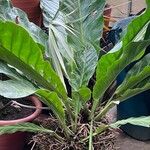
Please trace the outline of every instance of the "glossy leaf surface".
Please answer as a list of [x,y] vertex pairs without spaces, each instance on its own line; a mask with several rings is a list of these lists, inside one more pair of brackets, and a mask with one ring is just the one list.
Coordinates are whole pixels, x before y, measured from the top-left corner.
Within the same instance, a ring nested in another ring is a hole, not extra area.
[[0,59],[4,60],[4,61],[18,69],[25,75],[30,79],[34,81],[40,85],[41,86],[49,90],[55,90],[58,94],[61,97],[66,98],[66,93],[64,87],[59,78],[53,70],[48,62],[44,60],[42,54],[41,50],[28,33],[27,31],[20,26],[15,24],[11,22],[4,22],[0,21]]

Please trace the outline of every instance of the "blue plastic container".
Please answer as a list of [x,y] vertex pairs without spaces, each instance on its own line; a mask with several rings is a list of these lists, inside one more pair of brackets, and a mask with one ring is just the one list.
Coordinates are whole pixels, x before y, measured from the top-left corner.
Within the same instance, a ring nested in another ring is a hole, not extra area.
[[[126,118],[135,117],[146,116],[150,116],[150,90],[148,90],[129,99],[125,101],[120,103],[117,108],[117,120],[128,119]],[[138,140],[150,140],[150,128],[144,127],[128,124],[121,126],[121,129],[125,132],[130,136]],[[122,82],[129,69],[130,68],[125,68],[118,77],[117,80],[119,85]],[[132,66],[131,64],[130,67]]]

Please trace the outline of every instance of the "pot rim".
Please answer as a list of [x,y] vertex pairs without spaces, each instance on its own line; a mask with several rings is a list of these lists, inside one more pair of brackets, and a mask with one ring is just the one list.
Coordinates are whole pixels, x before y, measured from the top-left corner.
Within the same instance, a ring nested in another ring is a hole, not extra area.
[[30,100],[31,100],[35,106],[36,108],[36,110],[30,115],[26,117],[20,119],[10,120],[0,120],[0,126],[7,125],[14,125],[20,123],[29,122],[33,120],[41,113],[42,109],[41,110],[42,105],[41,101],[35,96],[30,96],[26,98]]

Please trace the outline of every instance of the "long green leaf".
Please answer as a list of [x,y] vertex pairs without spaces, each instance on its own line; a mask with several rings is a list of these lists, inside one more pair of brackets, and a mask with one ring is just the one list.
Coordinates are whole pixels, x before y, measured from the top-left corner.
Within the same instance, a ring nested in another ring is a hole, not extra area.
[[47,51],[47,43],[48,37],[41,28],[37,26],[33,23],[32,23],[29,21],[27,16],[26,13],[18,8],[13,7],[10,2],[11,1],[5,0],[1,0],[0,3],[0,20],[9,20],[17,23],[24,27],[31,35],[37,43],[39,43],[45,47],[42,49],[46,49]]
[[84,107],[87,102],[88,101],[89,101],[91,97],[91,93],[90,89],[86,87],[83,87],[78,90],[80,91],[74,91],[72,92],[72,96],[73,102],[72,103],[76,109],[76,113],[78,116],[79,111],[80,113],[81,108],[85,108]]
[[9,77],[9,79],[2,81],[4,80],[0,80],[0,95],[8,98],[17,98],[26,97],[34,93],[37,89],[38,88],[34,86],[36,85],[34,85],[24,77],[20,75],[19,74],[15,69],[10,67],[6,64],[4,62],[0,62],[0,73],[1,73]]
[[71,0],[73,1],[67,0],[61,0],[61,8],[64,13],[65,13],[66,21],[75,29],[77,37],[76,35],[76,37],[69,35],[69,40],[71,40],[72,44],[76,44],[77,45],[82,44],[80,45],[87,43],[87,42],[92,44],[98,52],[99,50],[99,42],[100,36],[102,32],[103,26],[103,10],[105,3],[105,1],[103,0]]
[[89,45],[86,45],[83,49],[79,49],[81,50],[75,53],[76,66],[72,66],[74,67],[70,68],[70,72],[68,67],[68,72],[70,79],[70,83],[72,87],[72,89],[76,91],[80,89],[83,86],[87,86],[88,83],[93,74],[94,73],[98,58],[97,53],[93,46]]
[[43,133],[47,133],[52,136],[53,136],[59,140],[61,141],[65,140],[61,137],[55,132],[49,129],[47,129],[43,127],[36,125],[32,123],[20,123],[22,124],[18,124],[6,126],[0,126],[0,134],[10,134],[20,131],[24,132],[28,132]]
[[64,85],[65,86],[63,74],[62,69],[63,68],[65,75],[67,75],[66,70],[63,59],[59,51],[59,49],[55,39],[55,36],[51,30],[50,28],[49,30],[49,44],[48,42],[49,48],[49,55],[53,56],[52,57],[52,60],[53,66],[55,70],[60,78]]
[[24,123],[20,124],[6,126],[0,126],[0,134],[7,134],[5,133],[9,134],[14,133],[20,131],[34,132],[38,133],[36,132],[43,132],[51,134],[54,133],[54,132],[48,129],[46,129],[37,125],[36,125],[32,123]]
[[109,125],[110,127],[114,128],[118,128],[122,125],[124,125],[128,123],[134,125],[136,125],[146,127],[150,127],[150,117],[143,116],[143,117],[132,118],[121,120],[118,121]]
[[52,61],[54,69],[61,79],[61,80],[64,84],[65,87],[64,79],[63,75],[65,75],[69,80],[69,77],[66,70],[65,61],[69,64],[71,65],[74,61],[73,57],[73,53],[72,49],[70,49],[67,43],[67,34],[66,30],[72,31],[67,27],[67,26],[64,21],[64,18],[62,13],[59,9],[59,1],[61,0],[50,0],[52,1],[46,0],[42,0],[41,3],[41,7],[43,11],[44,21],[44,25],[48,28],[49,32],[48,48],[48,55],[51,56]]
[[43,11],[43,22],[45,27],[49,27],[49,25],[55,17],[55,15],[57,15],[59,8],[59,1],[61,0],[41,0],[40,5],[40,6]]
[[149,77],[150,77],[150,61],[149,63],[150,58],[150,54],[149,54],[145,56],[142,60],[137,63],[136,64],[127,74],[126,77],[123,82],[118,88],[116,91],[116,94],[119,95],[122,93],[123,93],[130,89],[132,90],[132,89],[136,88],[136,84],[137,85],[144,80]]
[[83,86],[85,86],[88,84],[89,80],[94,73],[98,57],[96,53],[100,50],[99,45],[99,39],[100,39],[103,27],[103,10],[105,2],[104,0],[98,1],[100,0],[72,0],[74,1],[66,0],[61,0],[60,7],[60,9],[64,14],[65,19],[66,23],[69,27],[74,29],[74,31],[75,35],[70,33],[71,32],[67,31],[67,36],[68,44],[74,52],[74,58],[76,63],[77,64],[72,66],[68,65],[67,67],[67,71],[70,79],[69,81],[74,91],[75,90],[76,91]]
[[[112,54],[108,54],[108,55],[103,57],[99,62],[97,69],[97,79],[96,83],[94,87],[93,96],[95,100],[94,102],[93,109],[94,110],[96,106],[99,101],[100,97],[101,99],[104,93],[111,84],[122,70],[133,61],[134,61],[135,57],[137,57],[138,54],[140,54],[141,50],[148,46],[150,41],[148,40],[149,41],[134,42],[130,43],[126,48],[123,49],[125,50],[121,57],[117,57],[118,52]],[[110,63],[113,59],[114,61],[110,66]],[[108,68],[107,72],[105,72],[106,71],[105,68]],[[132,50],[134,49],[135,49],[133,53]],[[108,62],[105,61],[107,60]],[[104,75],[104,71],[105,73]]]
[[62,128],[63,126],[64,131],[68,137],[69,134],[71,134],[71,132],[67,126],[66,123],[65,108],[64,109],[65,105],[64,106],[65,100],[63,104],[63,102],[57,95],[55,92],[50,92],[46,90],[42,89],[39,90],[35,93],[42,98],[41,99],[46,105],[50,107],[53,112],[58,120],[61,126]]
[[132,88],[130,88],[123,93],[119,93],[118,95],[116,92],[116,95],[114,99],[115,100],[123,101],[132,97],[145,91],[150,89],[150,77],[147,78],[143,80]]
[[[49,51],[52,51],[54,49],[54,50],[56,51],[56,50],[59,51],[59,52],[62,55],[62,57],[64,57],[66,60],[68,60],[68,61],[73,61],[73,53],[72,50],[68,46],[66,41],[68,40],[66,39],[67,36],[66,36],[67,34],[65,30],[68,30],[71,31],[71,30],[67,27],[67,25],[65,24],[64,17],[63,17],[63,13],[60,11],[60,9],[59,9],[60,7],[59,7],[60,0],[51,0],[50,2],[49,0],[41,0],[40,6],[41,5],[41,7],[43,11],[43,16],[44,16],[44,24],[47,28],[49,28],[49,30],[51,30],[53,32],[53,34],[50,31],[49,36],[54,36],[54,38],[56,38],[55,41],[57,43],[58,49],[55,50],[54,48],[56,47],[53,46],[53,47],[50,47],[50,48],[53,48],[53,49],[49,49]],[[51,45],[53,45],[53,43],[51,43],[51,40],[49,41]]]
[[[150,89],[150,66],[149,64],[150,54],[147,54],[146,56],[142,58],[139,62],[134,65],[127,74],[126,77],[123,82],[117,89],[114,94],[114,95],[111,99],[112,101],[109,101],[109,102],[104,108],[95,118],[96,119],[100,120],[99,119],[106,114],[109,109],[116,105],[116,104],[112,102],[114,101],[115,102],[120,102],[128,99],[140,93]],[[149,34],[148,34],[150,30],[150,25],[149,23],[144,39],[149,39]],[[144,52],[145,54],[145,51]]]
[[117,121],[118,122],[113,123],[109,125],[101,125],[98,127],[96,129],[95,133],[92,135],[94,136],[101,133],[109,128],[109,127],[114,128],[118,128],[122,125],[124,125],[128,123],[134,125],[136,125],[146,127],[150,127],[150,117],[144,116],[143,117],[131,118],[126,119]]
[[89,88],[85,87],[80,88],[78,91],[73,91],[72,94],[72,100],[73,98],[72,102],[73,106],[75,113],[74,111],[75,115],[75,129],[77,126],[78,116],[82,108],[83,109],[87,107],[85,106],[88,100],[90,100],[91,96],[91,92]]
[[10,67],[5,63],[1,61],[0,62],[0,73],[3,74],[12,79],[20,79],[21,76],[19,74],[15,69]]
[[29,78],[33,80],[41,86],[49,90],[56,91],[61,98],[62,96],[65,100],[67,96],[65,90],[65,89],[59,78],[53,70],[48,62],[44,60],[42,55],[41,50],[38,46],[30,36],[27,31],[20,26],[15,24],[11,22],[4,22],[0,21],[0,59],[4,60],[5,61],[9,64],[15,67],[24,73],[24,75],[28,76]]
[[11,80],[1,81],[0,79],[0,95],[3,96],[7,98],[19,98],[26,97],[35,93],[37,89],[33,84],[28,81],[24,79],[20,80]]
[[39,90],[35,93],[42,98],[41,99],[46,105],[50,107],[55,114],[57,118],[63,122],[64,124],[65,120],[65,113],[63,103],[61,99],[59,98],[55,92],[50,92],[46,90],[42,89]]
[[[111,84],[122,70],[129,64],[134,61],[144,49],[148,46],[150,41],[148,40],[141,40],[139,41],[135,40],[138,34],[140,34],[140,31],[149,23],[150,17],[149,12],[150,14],[150,9],[147,9],[145,13],[134,20],[132,21],[127,30],[127,33],[123,39],[122,43],[122,47],[119,51],[111,53],[109,53],[103,56],[99,61],[96,72],[96,76],[97,80],[95,85],[94,87],[93,96],[95,100],[94,103],[93,107],[93,111],[94,111],[99,101],[99,99],[101,99],[104,93]],[[134,32],[135,33],[130,34],[133,30]],[[136,25],[136,29],[134,31],[134,28]],[[142,36],[143,38],[144,36],[144,32]],[[142,22],[140,21],[143,20]]]
[[140,36],[139,38],[139,34],[141,37],[141,32],[143,28],[147,25],[148,25],[148,24],[150,20],[150,16],[149,14],[150,10],[149,5],[150,7],[150,1],[148,0],[147,1],[147,9],[145,13],[139,17],[138,17],[132,21],[128,27],[126,37],[125,35],[122,41],[123,41],[123,46],[127,46],[131,41],[135,41],[139,40]]

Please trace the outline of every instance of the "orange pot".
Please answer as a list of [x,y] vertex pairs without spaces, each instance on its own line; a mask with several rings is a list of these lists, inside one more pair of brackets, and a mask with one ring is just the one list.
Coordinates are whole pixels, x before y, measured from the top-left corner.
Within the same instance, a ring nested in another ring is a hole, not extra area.
[[112,10],[110,5],[106,4],[105,9],[103,14],[104,16],[104,24],[106,28],[109,28],[109,24],[111,15],[111,12]]
[[11,0],[13,5],[14,6],[19,8],[24,11],[25,11],[28,16],[29,20],[34,23],[40,27],[42,26],[42,19],[43,21],[42,16],[42,14],[40,6],[40,0]]
[[[26,132],[15,132],[17,133],[9,134],[0,135],[0,150],[23,150],[23,149],[25,142],[25,141],[27,134]],[[11,125],[17,124],[20,123],[29,122],[33,120],[41,113],[41,109],[38,108],[42,107],[42,104],[41,103],[36,97],[33,96],[29,97],[29,98],[37,108],[34,113],[27,117],[15,120],[10,120],[6,121],[0,120],[0,126]]]

